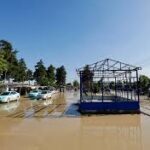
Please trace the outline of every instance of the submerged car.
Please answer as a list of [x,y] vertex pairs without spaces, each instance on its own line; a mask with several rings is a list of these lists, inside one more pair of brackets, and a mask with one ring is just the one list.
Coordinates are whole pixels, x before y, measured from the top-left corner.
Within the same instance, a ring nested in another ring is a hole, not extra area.
[[8,102],[18,100],[16,101],[20,100],[20,94],[15,91],[6,91],[8,92],[3,92],[0,96],[0,102]]
[[30,93],[28,95],[28,97],[33,98],[37,98],[37,96],[42,92],[39,90],[34,90],[30,91]]
[[53,93],[51,91],[45,90],[41,92],[37,97],[39,99],[46,99],[44,100],[51,98]]

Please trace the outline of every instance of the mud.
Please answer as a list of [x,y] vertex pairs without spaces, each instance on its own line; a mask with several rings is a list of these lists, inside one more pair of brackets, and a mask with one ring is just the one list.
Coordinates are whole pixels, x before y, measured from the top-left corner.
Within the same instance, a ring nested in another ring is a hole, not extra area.
[[[30,100],[27,98],[23,98],[18,104],[14,102],[10,104],[14,106],[8,106],[8,104],[0,104],[0,150],[51,150],[49,149],[56,150],[101,150],[99,149],[106,150],[149,150],[150,144],[149,140],[150,138],[150,116],[142,114],[130,115],[103,115],[81,116],[76,110],[76,106],[70,105],[74,102],[78,100],[78,93],[69,93],[65,95],[59,95],[55,97],[53,103],[50,103],[50,101],[42,101]],[[142,106],[146,104],[146,108],[150,103],[144,102]]]

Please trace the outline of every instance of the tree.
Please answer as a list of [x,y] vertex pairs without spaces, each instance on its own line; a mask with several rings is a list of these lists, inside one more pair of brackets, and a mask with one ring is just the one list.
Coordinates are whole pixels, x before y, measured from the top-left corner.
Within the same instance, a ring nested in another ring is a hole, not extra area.
[[4,58],[4,56],[3,52],[0,51],[0,77],[2,73],[6,71],[8,67],[7,62]]
[[149,88],[150,83],[150,79],[146,76],[145,75],[141,75],[139,79],[139,83],[140,89],[143,91],[141,92],[147,93]]
[[90,69],[88,65],[86,65],[82,73],[82,81],[84,90],[89,91],[91,91],[93,77],[93,73]]
[[38,84],[43,85],[47,85],[48,84],[47,75],[46,69],[42,60],[41,60],[38,62],[37,63],[35,67],[34,77],[36,80]]
[[50,86],[54,86],[55,84],[55,67],[52,65],[50,65],[47,70],[47,73],[48,83]]
[[26,71],[27,69],[26,64],[23,58],[21,58],[18,62],[17,70],[17,74],[15,80],[20,81],[18,82],[22,82],[26,80],[27,76]]
[[113,90],[115,90],[115,82],[113,81],[111,81],[109,85],[109,88]]
[[30,84],[30,80],[33,80],[33,74],[32,70],[28,69],[26,72],[26,78],[29,82],[29,86]]
[[5,60],[8,67],[7,68],[7,73],[6,70],[4,71],[3,72],[2,78],[4,79],[6,75],[8,79],[11,78],[15,78],[17,73],[17,69],[18,61],[16,56],[17,52],[16,50],[13,50],[13,48],[11,44],[12,43],[8,43],[10,42],[4,40],[0,40],[0,52],[3,53],[3,59]]
[[0,40],[0,49],[6,50],[7,51],[11,51],[13,49],[11,43],[5,40]]
[[99,82],[94,82],[92,88],[92,92],[95,94],[99,92],[100,90],[100,86]]
[[26,73],[26,79],[28,80],[32,80],[33,78],[33,74],[32,70],[28,69]]
[[62,66],[56,69],[56,82],[58,87],[64,86],[66,82],[66,74],[67,74],[64,66]]
[[79,87],[79,82],[76,80],[74,80],[73,83],[73,87],[78,89]]

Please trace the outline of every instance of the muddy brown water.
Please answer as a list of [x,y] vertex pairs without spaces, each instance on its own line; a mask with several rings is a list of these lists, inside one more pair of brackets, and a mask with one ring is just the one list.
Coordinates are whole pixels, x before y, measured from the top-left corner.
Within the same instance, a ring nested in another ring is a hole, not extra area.
[[[76,110],[76,106],[70,107],[72,103],[76,101],[80,96],[76,93],[68,93],[64,95],[63,94],[55,96],[52,104],[48,101],[42,101],[30,100],[27,98],[23,98],[19,103],[15,102],[8,104],[0,104],[0,150],[149,150],[150,148],[150,116],[142,114],[130,115],[103,115],[81,116]],[[146,104],[147,108],[150,103],[148,102],[143,102],[142,105]]]

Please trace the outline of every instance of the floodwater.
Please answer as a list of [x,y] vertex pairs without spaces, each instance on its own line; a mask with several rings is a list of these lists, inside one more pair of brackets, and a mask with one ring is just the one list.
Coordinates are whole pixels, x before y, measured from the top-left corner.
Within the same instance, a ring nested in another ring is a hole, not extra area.
[[101,150],[99,149],[106,150],[150,150],[150,116],[142,114],[130,115],[99,115],[81,116],[77,111],[77,107],[71,104],[78,99],[78,93],[69,93],[65,95],[61,94],[55,97],[53,103],[50,103],[50,101],[42,101],[30,100],[26,98],[22,99],[20,103],[14,102],[9,104],[0,104],[0,150],[51,150],[49,149],[56,150]]

